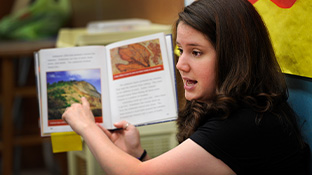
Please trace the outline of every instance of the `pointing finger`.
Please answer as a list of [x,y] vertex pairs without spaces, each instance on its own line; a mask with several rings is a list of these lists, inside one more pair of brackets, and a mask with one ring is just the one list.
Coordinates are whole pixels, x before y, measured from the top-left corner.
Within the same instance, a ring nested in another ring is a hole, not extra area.
[[85,97],[81,97],[82,105],[83,107],[89,109],[90,108],[90,104],[89,103]]

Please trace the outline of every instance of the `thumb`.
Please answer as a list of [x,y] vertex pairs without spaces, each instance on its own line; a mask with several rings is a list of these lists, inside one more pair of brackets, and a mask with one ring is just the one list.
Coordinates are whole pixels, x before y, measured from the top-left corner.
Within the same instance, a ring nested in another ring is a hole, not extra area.
[[98,122],[97,125],[109,138],[110,139],[112,139],[112,135],[110,131],[109,131],[100,124]]
[[115,123],[114,124],[115,127],[118,128],[125,128],[125,126],[126,126],[128,122],[123,120],[124,121],[122,121]]

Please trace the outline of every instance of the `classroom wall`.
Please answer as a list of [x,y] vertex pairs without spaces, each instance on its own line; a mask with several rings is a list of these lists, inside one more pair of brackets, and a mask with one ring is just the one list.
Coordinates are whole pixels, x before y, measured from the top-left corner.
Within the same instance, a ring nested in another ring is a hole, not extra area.
[[178,12],[182,10],[184,6],[184,0],[133,0],[129,1],[119,0],[87,0],[89,1],[81,0],[71,0],[72,4],[72,8],[73,16],[71,22],[72,25],[76,27],[84,27],[89,21],[96,20],[107,20],[111,19],[132,18],[143,18],[148,19],[155,23],[168,24],[172,24],[177,17]]

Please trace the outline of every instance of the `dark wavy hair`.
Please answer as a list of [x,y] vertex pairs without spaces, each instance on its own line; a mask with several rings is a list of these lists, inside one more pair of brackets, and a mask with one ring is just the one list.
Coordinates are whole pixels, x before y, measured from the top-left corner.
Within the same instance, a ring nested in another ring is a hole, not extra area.
[[204,34],[216,49],[217,57],[216,88],[215,95],[211,101],[204,103],[196,101],[187,101],[183,109],[179,111],[179,116],[177,120],[178,130],[177,138],[180,143],[188,138],[200,125],[210,118],[225,119],[229,117],[231,112],[243,105],[251,107],[259,114],[255,122],[259,124],[264,113],[269,112],[273,113],[298,136],[298,138],[301,142],[301,136],[294,116],[287,113],[294,113],[287,103],[288,93],[285,79],[277,62],[267,29],[260,16],[251,3],[246,0],[198,0],[186,7],[179,14],[179,18],[176,22],[174,31],[176,35],[177,26],[181,21]]

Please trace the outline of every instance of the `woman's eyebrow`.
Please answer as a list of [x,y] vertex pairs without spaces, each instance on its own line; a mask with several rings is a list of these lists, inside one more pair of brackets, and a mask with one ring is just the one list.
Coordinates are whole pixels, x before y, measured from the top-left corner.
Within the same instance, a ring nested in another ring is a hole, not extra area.
[[[188,43],[185,45],[190,46],[202,46],[200,44],[196,43]],[[176,45],[182,45],[177,41],[176,41]]]

